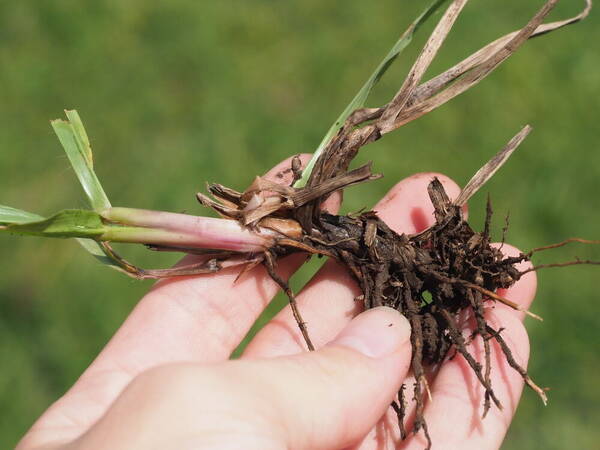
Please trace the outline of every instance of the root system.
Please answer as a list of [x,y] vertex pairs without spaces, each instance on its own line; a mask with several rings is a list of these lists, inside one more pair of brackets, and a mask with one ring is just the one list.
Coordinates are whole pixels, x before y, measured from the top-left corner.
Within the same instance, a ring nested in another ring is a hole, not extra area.
[[[452,348],[465,359],[484,389],[483,417],[493,405],[503,407],[491,383],[491,342],[495,340],[509,363],[546,404],[546,392],[534,383],[525,369],[518,364],[502,336],[502,329],[494,329],[485,318],[487,304],[499,302],[520,310],[519,306],[497,294],[497,290],[509,288],[524,275],[514,265],[527,260],[539,249],[514,257],[504,257],[500,249],[490,245],[491,204],[489,200],[483,232],[475,232],[464,219],[461,209],[503,164],[532,129],[527,125],[493,158],[477,172],[455,201],[451,202],[438,179],[431,180],[428,192],[435,211],[435,225],[415,235],[397,234],[372,211],[352,216],[340,216],[323,213],[319,205],[333,192],[381,177],[371,172],[370,164],[350,171],[349,165],[361,148],[406,123],[430,111],[473,86],[490,73],[528,39],[580,20],[589,12],[590,2],[581,14],[569,20],[547,24],[541,23],[557,0],[549,0],[521,30],[498,39],[447,71],[425,83],[421,79],[466,2],[457,0],[449,6],[395,97],[382,108],[367,108],[354,111],[316,160],[306,184],[299,188],[296,182],[302,175],[298,158],[292,164],[294,182],[288,187],[259,178],[243,193],[217,185],[208,185],[214,200],[199,193],[201,203],[249,227],[269,228],[284,235],[261,258],[269,273],[288,295],[293,313],[309,350],[314,349],[308,328],[297,306],[294,294],[285,281],[278,277],[274,269],[277,259],[292,252],[302,252],[334,258],[347,267],[361,288],[364,307],[390,306],[405,315],[411,326],[412,359],[411,367],[415,380],[411,395],[416,405],[411,431],[424,433],[431,447],[424,410],[429,390],[425,370],[443,363]],[[402,438],[406,437],[406,391],[411,387],[403,385],[393,406],[397,414]],[[484,360],[479,362],[467,347],[475,334],[483,338]],[[475,321],[474,335],[464,337],[460,319],[466,313]]]

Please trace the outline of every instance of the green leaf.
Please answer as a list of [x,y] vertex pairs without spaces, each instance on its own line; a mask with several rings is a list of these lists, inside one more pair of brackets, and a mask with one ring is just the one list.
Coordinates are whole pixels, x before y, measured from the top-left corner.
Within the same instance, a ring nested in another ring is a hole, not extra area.
[[[51,122],[54,129],[89,200],[93,210],[101,211],[111,206],[109,201],[93,169],[93,155],[89,139],[77,110],[65,110],[68,121],[58,119]],[[119,267],[106,253],[103,247],[97,241],[81,238],[77,240],[82,247],[103,263],[115,268]]]
[[83,238],[91,238],[100,237],[106,230],[100,215],[94,211],[84,210],[64,210],[46,219],[30,221],[31,222],[14,223],[1,227],[0,231],[25,235],[31,235],[47,237],[72,238],[74,237]]
[[0,205],[0,225],[17,224],[35,221],[45,220],[43,217],[36,214],[13,208],[6,206]]
[[68,121],[58,119],[51,122],[54,129],[87,196],[93,209],[97,211],[101,211],[111,206],[109,201],[93,169],[93,163],[92,152],[89,140],[77,111],[76,110],[66,111]]
[[75,137],[77,141],[78,146],[81,150],[82,154],[86,160],[87,164],[93,169],[93,156],[89,139],[83,125],[79,115],[76,110],[65,110],[65,113],[69,121],[73,127]]
[[95,237],[104,232],[106,228],[102,223],[99,215],[95,212],[82,210],[68,210],[60,212],[48,219],[38,215],[6,206],[0,205],[0,232],[4,232],[28,235],[35,235],[47,237],[76,237],[79,244],[100,262],[116,270],[124,271],[121,262],[108,254],[99,242],[89,238],[84,238],[79,236]]
[[[64,210],[47,219],[38,215],[6,206],[0,205],[0,231],[11,233],[49,237],[75,237],[81,246],[102,263],[120,271],[124,270],[119,260],[114,257],[98,242],[93,239],[99,237],[106,229],[98,213],[85,210]],[[79,179],[94,210],[101,211],[111,206],[109,201],[93,169],[93,157],[89,139],[77,111],[73,110],[65,111],[68,121],[58,119],[51,122],[54,129]]]
[[294,187],[300,188],[306,185],[316,162],[330,140],[337,133],[339,129],[354,110],[363,107],[371,91],[398,56],[408,45],[411,41],[414,34],[420,27],[446,0],[436,0],[416,19],[411,24],[398,40],[348,105],[327,132],[304,170],[301,178],[295,183]]

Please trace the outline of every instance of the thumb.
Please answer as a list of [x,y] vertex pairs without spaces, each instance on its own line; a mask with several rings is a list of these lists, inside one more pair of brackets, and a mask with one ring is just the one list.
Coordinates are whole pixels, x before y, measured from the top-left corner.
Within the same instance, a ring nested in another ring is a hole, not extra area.
[[343,448],[358,442],[372,429],[385,413],[396,396],[409,368],[411,355],[409,322],[398,311],[385,307],[379,307],[362,313],[353,319],[343,331],[330,343],[318,351],[257,362],[269,373],[267,377],[273,400],[276,404],[277,422],[281,430],[283,447],[298,449],[326,449]]
[[318,351],[270,359],[245,359],[210,365],[186,364],[172,364],[149,370],[135,379],[124,391],[100,420],[78,440],[82,448],[95,448],[96,444],[119,443],[115,448],[172,448],[174,442],[181,448],[247,448],[333,449],[347,447],[360,441],[385,413],[400,388],[410,364],[411,351],[409,323],[403,316],[391,308],[379,307],[363,313],[354,318],[335,340]]

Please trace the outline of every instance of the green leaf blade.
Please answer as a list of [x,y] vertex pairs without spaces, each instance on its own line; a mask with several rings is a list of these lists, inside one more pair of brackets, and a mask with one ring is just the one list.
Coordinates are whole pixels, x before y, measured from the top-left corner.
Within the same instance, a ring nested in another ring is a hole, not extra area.
[[44,220],[44,217],[36,214],[14,208],[2,205],[0,205],[0,225],[5,225],[26,223],[28,222]]
[[93,156],[89,139],[78,113],[74,110],[65,111],[68,121],[58,119],[51,122],[53,128],[62,145],[94,211],[82,210],[68,210],[62,211],[48,218],[29,212],[6,206],[0,204],[0,232],[58,238],[75,238],[82,247],[100,262],[112,268],[122,271],[126,271],[121,263],[99,242],[94,239],[100,238],[107,228],[98,212],[112,207],[93,169]]
[[92,207],[95,211],[101,211],[111,206],[109,201],[93,169],[93,165],[92,152],[87,134],[79,117],[76,111],[66,111],[68,121],[58,119],[51,122],[52,126],[62,145],[81,184],[89,200]]
[[80,116],[76,110],[66,110],[65,113],[74,130],[74,135],[76,139],[83,156],[86,160],[87,164],[93,169],[93,156],[89,139],[82,122]]
[[[105,227],[101,224],[100,216],[96,213],[91,211],[74,210],[61,212],[51,218],[47,219],[39,215],[0,204],[0,232],[49,237],[71,237],[85,235],[90,237],[76,237],[77,242],[101,263],[119,271],[123,271],[122,265],[107,253],[100,243],[93,239],[105,231]],[[73,228],[66,230],[62,229],[64,233],[57,233],[58,227],[68,227],[70,221]],[[44,232],[46,226],[49,233]]]
[[304,187],[307,183],[316,162],[327,145],[353,111],[360,108],[364,107],[366,101],[372,90],[399,55],[411,42],[415,32],[425,23],[430,16],[434,14],[437,10],[446,0],[436,0],[428,7],[415,19],[404,33],[400,37],[361,88],[327,132],[308,163],[302,174],[302,176],[293,186],[299,188]]
[[14,223],[6,225],[0,228],[0,231],[25,235],[61,238],[94,238],[99,237],[105,232],[106,228],[99,214],[93,211],[85,210],[63,210],[52,216],[45,219],[19,223]]

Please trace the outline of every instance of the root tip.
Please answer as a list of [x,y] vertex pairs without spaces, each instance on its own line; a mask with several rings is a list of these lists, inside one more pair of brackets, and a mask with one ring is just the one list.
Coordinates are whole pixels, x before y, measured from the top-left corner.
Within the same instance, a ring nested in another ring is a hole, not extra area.
[[549,388],[542,388],[535,384],[531,378],[527,376],[526,378],[525,376],[525,381],[528,386],[537,393],[544,405],[545,406],[547,406],[548,402],[548,398],[546,394],[547,389]]

